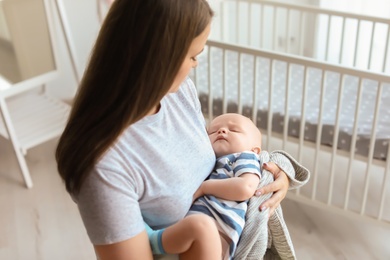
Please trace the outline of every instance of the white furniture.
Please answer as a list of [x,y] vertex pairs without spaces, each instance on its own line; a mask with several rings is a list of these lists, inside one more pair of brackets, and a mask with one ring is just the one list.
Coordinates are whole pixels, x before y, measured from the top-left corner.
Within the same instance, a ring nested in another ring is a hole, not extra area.
[[[58,137],[63,131],[70,109],[70,105],[48,95],[44,85],[56,78],[59,74],[56,55],[57,55],[55,39],[53,35],[53,1],[45,0],[6,0],[1,3],[8,24],[15,53],[20,69],[21,81],[14,83],[0,77],[0,135],[6,138],[12,143],[26,186],[31,189],[33,184],[25,157],[27,150],[51,139]],[[34,13],[38,13],[38,9],[43,10],[44,17],[32,18]],[[48,49],[53,51],[48,57],[38,52]],[[48,29],[42,32],[42,20]],[[39,33],[47,31],[46,35]],[[33,32],[36,25],[37,31]]]

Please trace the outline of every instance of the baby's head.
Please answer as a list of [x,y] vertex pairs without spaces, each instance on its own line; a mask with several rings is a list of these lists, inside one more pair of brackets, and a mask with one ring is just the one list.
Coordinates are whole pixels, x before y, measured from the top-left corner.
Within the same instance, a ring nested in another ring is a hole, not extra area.
[[233,113],[226,113],[228,114],[223,114],[213,119],[208,128],[208,133],[212,146],[217,157],[233,153],[237,153],[245,151],[252,151],[259,154],[261,150],[261,141],[262,137],[260,131],[252,121],[248,118],[239,114]]

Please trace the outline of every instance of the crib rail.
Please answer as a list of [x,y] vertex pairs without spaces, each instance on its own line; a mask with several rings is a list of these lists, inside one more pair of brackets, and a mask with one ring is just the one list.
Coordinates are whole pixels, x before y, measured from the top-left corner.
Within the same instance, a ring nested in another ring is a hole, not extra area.
[[[390,76],[317,61],[311,59],[209,40],[203,55],[199,57],[200,63],[193,76],[197,86],[206,119],[211,119],[220,113],[233,112],[241,113],[251,118],[265,134],[263,149],[271,150],[278,149],[286,150],[310,169],[312,176],[310,183],[295,193],[288,194],[290,198],[316,205],[325,205],[337,211],[362,217],[380,223],[390,224],[390,188],[389,184],[390,164],[390,127],[380,127],[380,123],[390,122],[387,112],[390,104]],[[345,115],[346,107],[352,105],[354,108],[351,114]],[[333,109],[333,118],[325,117],[326,112]],[[376,153],[379,145],[383,146],[380,152]],[[344,117],[351,117],[347,123]],[[370,99],[370,104],[365,103],[366,99]],[[309,116],[316,113],[315,119]],[[350,140],[345,144],[344,139]],[[313,97],[318,94],[318,99]]]
[[361,69],[365,69],[377,72],[385,72],[390,73],[390,19],[355,14],[308,6],[291,4],[262,0],[222,0],[213,2],[213,7],[216,11],[216,18],[213,25],[211,39],[264,49],[289,53]]

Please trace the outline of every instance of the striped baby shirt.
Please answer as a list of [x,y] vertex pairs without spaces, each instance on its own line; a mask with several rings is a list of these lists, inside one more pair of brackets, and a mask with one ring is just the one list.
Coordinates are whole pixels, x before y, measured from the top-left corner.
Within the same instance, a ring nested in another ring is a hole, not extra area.
[[[229,252],[224,254],[226,259],[232,259],[245,223],[245,216],[247,209],[247,201],[230,201],[221,199],[214,196],[206,195],[195,200],[188,214],[203,213],[213,218],[216,222],[220,233],[222,233],[226,241],[229,245]],[[223,179],[235,177],[238,177],[245,173],[253,173],[261,177],[261,163],[259,157],[255,152],[246,151],[245,152],[226,155],[218,158],[213,172],[209,175],[208,179]]]

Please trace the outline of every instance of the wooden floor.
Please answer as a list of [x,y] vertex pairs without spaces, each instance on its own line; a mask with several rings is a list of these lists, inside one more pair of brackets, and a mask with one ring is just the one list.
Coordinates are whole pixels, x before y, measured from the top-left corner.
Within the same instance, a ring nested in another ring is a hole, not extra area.
[[[66,192],[62,183],[57,173],[54,158],[54,151],[57,140],[50,141],[30,150],[27,156],[28,164],[35,187],[29,190],[24,187],[23,179],[10,143],[0,136],[0,260],[86,260],[95,258],[92,248],[87,237],[76,207]],[[390,228],[378,227],[359,221],[353,221],[343,216],[337,215],[293,202],[286,199],[283,203],[284,214],[293,240],[298,259],[304,260],[335,259],[356,259],[383,260],[390,259]]]

